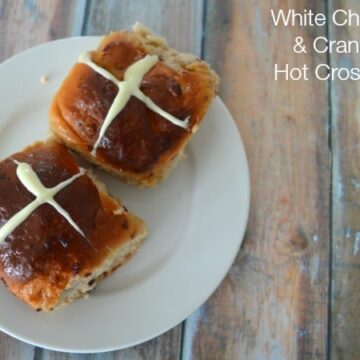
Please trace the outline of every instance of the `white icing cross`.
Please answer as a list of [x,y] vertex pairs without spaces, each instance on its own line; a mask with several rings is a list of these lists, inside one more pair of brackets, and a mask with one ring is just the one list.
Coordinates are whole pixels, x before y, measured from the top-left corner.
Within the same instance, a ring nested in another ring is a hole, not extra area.
[[102,125],[97,139],[91,153],[94,157],[96,155],[96,151],[107,129],[111,124],[114,119],[124,108],[130,99],[131,96],[134,96],[145,104],[150,109],[174,124],[185,129],[188,127],[189,121],[189,117],[184,120],[181,120],[173,116],[159,107],[139,89],[143,78],[148,71],[158,62],[158,55],[148,55],[131,65],[125,72],[123,81],[119,81],[114,75],[92,62],[88,53],[82,53],[79,58],[79,62],[87,65],[93,69],[93,70],[114,83],[118,88],[118,92],[110,108]]
[[40,206],[46,203],[52,206],[69,222],[72,227],[84,237],[86,237],[78,225],[73,221],[69,213],[65,210],[54,200],[54,196],[60,191],[69,185],[73,181],[81,176],[85,173],[85,169],[80,169],[80,172],[68,179],[51,188],[46,188],[41,182],[37,175],[29,164],[13,160],[17,165],[16,174],[20,181],[28,191],[35,195],[35,199],[6,222],[0,229],[0,243],[23,222]]

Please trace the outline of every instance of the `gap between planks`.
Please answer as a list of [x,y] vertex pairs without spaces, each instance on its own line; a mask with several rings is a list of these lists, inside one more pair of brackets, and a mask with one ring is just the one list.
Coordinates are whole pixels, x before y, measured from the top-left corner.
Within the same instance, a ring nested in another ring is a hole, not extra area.
[[[330,167],[329,200],[329,246],[328,253],[329,251],[328,260],[329,264],[328,275],[329,279],[328,286],[328,310],[327,317],[328,315],[327,338],[327,353],[326,355],[328,360],[332,359],[331,358],[331,347],[332,319],[332,274],[333,252],[332,245],[333,247],[333,234],[332,230],[333,206],[332,200],[333,186],[333,163],[332,140],[332,125],[333,121],[332,100],[332,82],[330,78],[327,83],[328,91],[328,146],[330,154]],[[330,11],[330,4],[329,0],[325,0],[325,14],[328,20],[329,19]],[[325,33],[327,38],[330,39],[330,21],[327,21]],[[329,51],[327,51],[326,56],[327,63],[331,68],[331,55]]]

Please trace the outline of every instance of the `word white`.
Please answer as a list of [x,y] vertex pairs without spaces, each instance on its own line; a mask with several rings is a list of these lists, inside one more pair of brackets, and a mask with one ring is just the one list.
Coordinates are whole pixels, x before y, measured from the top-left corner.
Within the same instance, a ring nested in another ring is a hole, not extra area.
[[102,125],[97,139],[91,153],[94,156],[104,134],[114,119],[124,108],[130,99],[131,96],[134,96],[145,104],[150,109],[174,124],[185,129],[188,127],[188,122],[189,118],[182,120],[176,118],[159,107],[139,89],[143,78],[148,71],[158,62],[158,55],[148,55],[131,65],[125,72],[123,81],[120,81],[109,72],[92,62],[88,53],[80,54],[79,62],[87,65],[102,76],[111,81],[118,87],[118,92],[110,108]]
[[[324,26],[327,21],[326,15],[323,13],[315,13],[311,10],[305,9],[301,12],[296,12],[293,8],[286,11],[282,9],[278,10],[276,14],[272,8],[271,10],[271,14],[274,25],[277,26],[281,24],[284,26],[298,26],[302,27],[313,26]],[[350,9],[346,10],[342,9],[338,9],[333,12],[331,18],[333,24],[337,26],[360,26],[360,14],[357,13]]]
[[76,223],[72,219],[68,212],[61,207],[54,199],[54,196],[76,179],[83,175],[85,172],[82,168],[79,173],[51,188],[46,188],[41,182],[37,175],[29,164],[15,161],[17,165],[16,174],[20,181],[28,191],[32,193],[36,198],[24,208],[17,213],[4,224],[0,229],[0,243],[22,223],[28,218],[28,216],[40,206],[46,203],[54,207],[70,224],[78,232],[85,238],[85,235]]
[[294,26],[298,25],[299,26],[322,26],[326,24],[326,18],[325,14],[321,13],[316,14],[311,10],[304,9],[302,13],[297,12],[293,9],[289,9],[286,13],[283,9],[278,10],[277,16],[272,8],[271,13],[273,22],[276,27],[281,23],[285,26],[290,26],[288,25]]

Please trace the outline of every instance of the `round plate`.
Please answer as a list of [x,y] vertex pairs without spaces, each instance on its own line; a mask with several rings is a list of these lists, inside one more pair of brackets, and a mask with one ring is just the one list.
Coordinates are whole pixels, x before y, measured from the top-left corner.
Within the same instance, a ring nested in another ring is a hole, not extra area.
[[[174,169],[168,178],[155,189],[139,189],[123,183],[100,171],[96,173],[107,185],[111,194],[121,199],[130,209],[148,223],[149,235],[143,246],[135,257],[98,286],[87,299],[81,300],[50,313],[37,313],[11,295],[4,286],[0,285],[0,330],[26,342],[49,349],[73,352],[99,352],[120,349],[140,343],[159,335],[180,323],[207,299],[220,283],[229,269],[240,247],[247,221],[249,205],[249,176],[245,150],[231,115],[218,97],[211,106],[200,130],[193,138],[186,151],[187,158]],[[83,37],[56,41],[25,51],[0,65],[0,100],[2,108],[0,122],[0,157],[4,158],[37,140],[45,139],[48,135],[48,113],[49,105],[54,94],[81,52],[97,47],[99,37]],[[48,77],[48,82],[44,84],[40,81],[42,76]]]

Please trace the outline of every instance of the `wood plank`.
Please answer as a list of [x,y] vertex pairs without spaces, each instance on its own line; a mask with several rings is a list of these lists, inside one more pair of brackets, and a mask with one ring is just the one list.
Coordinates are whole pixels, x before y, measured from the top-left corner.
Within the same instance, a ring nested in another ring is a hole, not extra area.
[[34,347],[17,340],[16,340],[9,336],[1,332],[0,333],[0,359],[6,360],[11,359],[25,360],[29,360],[33,359],[35,350]]
[[82,15],[85,5],[85,0],[79,0],[66,3],[60,0],[49,1],[45,0],[18,0],[14,1],[0,0],[0,41],[1,45],[0,52],[0,62],[13,55],[30,47],[52,40],[65,37],[80,35],[81,28],[78,21],[82,24]]
[[[137,21],[141,22],[166,38],[170,45],[180,50],[200,54],[201,50],[203,1],[179,0],[151,0],[145,2],[141,0],[123,0],[121,1],[91,1],[83,28],[86,35],[104,35],[110,31],[129,28]],[[40,352],[38,358],[42,360],[54,359],[59,360],[78,359],[125,360],[145,360],[149,359],[170,360],[179,358],[181,345],[182,325],[180,325],[165,334],[144,344],[132,348],[106,354],[90,355],[81,355],[58,353],[45,350]]]
[[[78,19],[82,19],[81,13],[83,12],[85,1],[83,0],[66,3],[60,0],[49,1],[43,0],[18,0],[14,1],[0,0],[0,62],[19,52],[35,45],[59,38],[69,36],[79,35],[80,28]],[[12,359],[27,360],[34,358],[34,347],[23,343],[0,332],[0,359]]]
[[[332,90],[331,94],[333,107],[332,116],[333,183],[333,191],[332,252],[333,256],[332,267],[333,283],[332,281],[331,354],[333,359],[360,359],[360,312],[359,308],[360,298],[360,193],[360,149],[359,145],[360,131],[360,120],[359,103],[360,85],[359,81],[341,81],[337,80],[332,82]],[[331,26],[329,30],[330,39],[358,40],[360,36],[360,28],[355,26],[349,27],[339,27]],[[336,54],[330,54],[332,67],[360,67],[360,57],[356,54]],[[333,0],[330,3],[330,14],[336,9],[352,9],[353,12],[360,13],[360,2],[347,0],[343,1]]]
[[88,21],[85,27],[85,33],[89,35],[103,35],[110,31],[115,31],[121,29],[130,29],[135,22],[140,22],[149,27],[157,33],[166,37],[170,45],[181,51],[188,51],[200,56],[202,36],[202,32],[203,0],[198,0],[194,1],[188,0],[130,0],[114,1],[100,0],[91,2]]
[[119,351],[100,354],[69,354],[60,352],[56,352],[44,350],[40,350],[34,360],[131,360],[146,360],[150,359],[153,360],[157,359],[166,360],[174,360],[179,358],[180,354],[181,325],[179,326],[174,329],[159,337],[140,345]]
[[182,359],[323,359],[327,357],[329,237],[329,212],[330,174],[328,140],[328,104],[327,83],[312,78],[308,81],[274,81],[274,64],[300,66],[305,63],[313,69],[317,63],[326,63],[326,56],[306,54],[295,55],[291,49],[296,36],[303,36],[307,45],[316,36],[325,35],[326,28],[276,28],[271,21],[270,9],[293,8],[299,10],[308,9],[324,12],[324,2],[305,0],[273,1],[224,1],[208,0],[205,18],[205,58],[215,67],[222,79],[221,96],[232,113],[244,139],[250,164],[252,191],[251,211],[245,243],[226,279],[204,307],[186,322],[183,354]]

